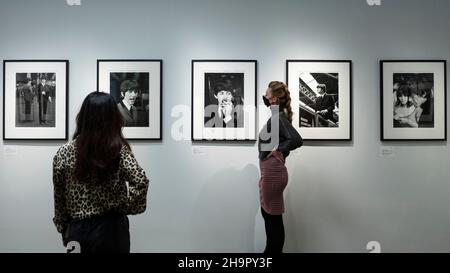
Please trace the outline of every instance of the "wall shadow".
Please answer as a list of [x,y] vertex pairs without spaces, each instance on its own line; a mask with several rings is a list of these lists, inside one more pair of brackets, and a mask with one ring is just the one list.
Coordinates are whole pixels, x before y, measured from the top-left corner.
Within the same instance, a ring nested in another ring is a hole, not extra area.
[[254,252],[254,238],[255,216],[259,207],[259,198],[258,187],[259,173],[257,167],[252,164],[248,164],[242,170],[238,170],[230,168],[217,172],[208,179],[198,195],[193,211],[190,232],[192,240],[192,246],[199,252]]

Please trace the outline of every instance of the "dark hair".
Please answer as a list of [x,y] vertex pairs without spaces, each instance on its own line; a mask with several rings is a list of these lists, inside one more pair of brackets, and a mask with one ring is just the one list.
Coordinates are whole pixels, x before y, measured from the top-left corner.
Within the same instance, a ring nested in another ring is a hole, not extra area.
[[396,106],[400,106],[401,104],[400,99],[399,101],[400,96],[404,96],[408,97],[407,106],[408,107],[409,107],[413,104],[412,103],[409,99],[411,95],[412,91],[412,90],[409,86],[405,85],[401,85],[403,86],[400,86],[396,93],[396,94],[397,99]]
[[319,84],[318,83],[317,88],[321,88],[325,93],[327,90],[327,86],[324,84]]
[[219,82],[218,84],[217,82],[213,88],[213,93],[216,95],[221,91],[225,90],[226,91],[232,92],[233,94],[232,89],[230,85],[223,82]]
[[130,147],[127,141],[122,134],[122,128],[124,124],[123,118],[117,107],[116,103],[112,96],[106,93],[96,91],[89,94],[83,102],[76,119],[77,127],[73,137],[77,148],[75,167],[75,176],[79,182],[87,182],[96,180],[100,183],[107,181],[110,175],[118,169],[120,160],[120,152],[123,146]]
[[137,81],[135,80],[126,80],[122,82],[120,86],[120,91],[124,93],[125,93],[130,90],[136,90],[136,92],[139,88],[139,85]]
[[280,110],[286,113],[287,115],[288,120],[292,123],[292,118],[293,114],[291,106],[291,100],[290,93],[288,89],[288,87],[285,83],[276,81],[273,81],[269,83],[268,87],[272,89],[272,94],[278,99],[279,103]]

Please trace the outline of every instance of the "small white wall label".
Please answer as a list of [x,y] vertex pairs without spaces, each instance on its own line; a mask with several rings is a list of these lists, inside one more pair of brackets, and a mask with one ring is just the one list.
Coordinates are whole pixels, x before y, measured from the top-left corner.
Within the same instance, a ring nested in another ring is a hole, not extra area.
[[370,6],[381,6],[382,2],[382,0],[366,0],[367,4]]
[[205,147],[192,147],[192,151],[193,155],[199,155],[203,156],[206,155],[206,151]]
[[70,6],[81,6],[81,0],[66,0],[67,5]]
[[380,156],[383,157],[393,157],[395,156],[395,152],[394,147],[388,146],[382,146],[380,149]]
[[4,155],[7,156],[17,156],[18,154],[18,150],[16,146],[4,146]]

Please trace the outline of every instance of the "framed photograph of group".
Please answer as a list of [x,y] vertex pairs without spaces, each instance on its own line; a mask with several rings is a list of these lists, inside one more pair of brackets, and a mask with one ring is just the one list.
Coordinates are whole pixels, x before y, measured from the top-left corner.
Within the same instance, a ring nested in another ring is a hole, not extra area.
[[68,76],[69,68],[69,60],[4,60],[3,65],[3,140],[67,140],[68,134],[67,126],[68,116],[68,92],[69,80]]
[[380,96],[381,100],[380,107],[381,119],[381,141],[423,141],[440,140],[442,141],[447,139],[446,98],[446,60],[382,60],[380,63],[380,78],[381,92]]
[[256,141],[256,100],[257,60],[192,60],[192,115],[191,113],[192,137],[192,141]]
[[97,60],[97,90],[110,93],[116,101],[118,108],[124,119],[124,135],[127,139],[142,140],[162,140],[162,60],[109,60]]
[[352,62],[348,60],[286,60],[287,81],[291,94],[291,103],[294,114],[292,123],[302,136],[304,140],[319,141],[352,141]]

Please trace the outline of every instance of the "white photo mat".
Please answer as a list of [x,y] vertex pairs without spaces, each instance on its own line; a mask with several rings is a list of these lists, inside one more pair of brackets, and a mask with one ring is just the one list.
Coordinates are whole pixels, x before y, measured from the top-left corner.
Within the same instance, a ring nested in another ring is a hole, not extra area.
[[[192,69],[193,83],[192,120],[193,140],[256,140],[256,108],[255,104],[256,100],[256,61],[245,62],[217,61],[205,62],[207,61],[194,61]],[[205,110],[205,73],[244,73],[244,128],[205,128],[204,122]]]
[[[383,111],[382,130],[382,140],[444,140],[446,133],[446,114],[445,116],[446,103],[445,99],[446,95],[445,84],[446,80],[445,69],[445,62],[441,61],[433,62],[413,62],[391,61],[382,61],[382,80],[383,84],[381,92],[383,92],[382,111]],[[394,73],[432,73],[434,77],[434,128],[394,128],[393,119],[393,77]]]
[[[57,140],[67,140],[67,108],[66,110],[67,101],[68,61],[5,61],[4,68],[4,139]],[[16,127],[15,123],[16,105],[16,73],[56,73],[55,106],[55,127]]]
[[149,127],[124,127],[123,130],[124,136],[128,139],[161,139],[161,89],[162,85],[161,78],[161,74],[162,62],[158,60],[152,61],[119,61],[98,60],[98,91],[110,93],[110,74],[115,72],[128,73],[149,73]]
[[[340,62],[336,61],[332,61],[328,62],[324,61],[307,61],[287,60],[287,66],[288,76],[287,80],[289,89],[291,94],[291,105],[294,113],[293,118],[293,125],[305,140],[351,140],[351,61],[345,61]],[[338,81],[339,86],[338,90],[339,104],[339,127],[335,128],[321,128],[315,127],[311,128],[305,127],[300,127],[299,116],[300,103],[299,92],[299,78],[301,73],[338,73],[339,76]]]

